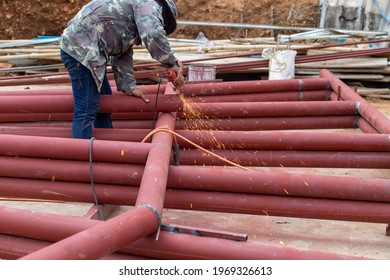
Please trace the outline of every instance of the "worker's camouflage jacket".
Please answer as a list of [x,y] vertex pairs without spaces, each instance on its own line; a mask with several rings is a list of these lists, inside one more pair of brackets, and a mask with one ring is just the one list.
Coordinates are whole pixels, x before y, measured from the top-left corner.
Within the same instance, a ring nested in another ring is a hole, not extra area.
[[110,58],[118,90],[127,93],[132,91],[137,86],[133,73],[133,45],[139,45],[143,43],[153,58],[167,67],[178,69],[177,59],[172,51],[164,30],[161,6],[153,0],[94,0],[83,7],[74,18],[70,20],[60,39],[60,46],[67,53],[91,70],[99,90],[100,90],[106,70],[106,66]]

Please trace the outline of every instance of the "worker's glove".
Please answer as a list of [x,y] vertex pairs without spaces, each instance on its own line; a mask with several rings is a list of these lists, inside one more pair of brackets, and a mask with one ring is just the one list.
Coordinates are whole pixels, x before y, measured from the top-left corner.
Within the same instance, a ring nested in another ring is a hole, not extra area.
[[183,88],[185,83],[185,80],[183,74],[183,64],[180,62],[178,62],[178,66],[171,68],[175,71],[176,75],[176,79],[171,83],[175,86],[175,88],[179,90]]
[[138,89],[140,88],[136,88],[131,92],[126,93],[126,95],[131,95],[137,97],[142,98],[144,102],[149,103],[149,99],[148,98],[143,91],[144,90]]

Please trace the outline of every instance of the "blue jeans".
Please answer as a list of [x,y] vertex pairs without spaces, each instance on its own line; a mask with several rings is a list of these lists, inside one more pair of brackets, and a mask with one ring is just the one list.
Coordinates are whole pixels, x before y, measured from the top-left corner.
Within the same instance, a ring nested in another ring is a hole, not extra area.
[[104,78],[103,83],[100,93],[91,72],[91,71],[75,59],[62,50],[61,51],[61,58],[71,78],[72,88],[74,100],[74,113],[72,127],[72,138],[79,138],[88,139],[92,138],[92,124],[96,128],[112,128],[112,122],[111,113],[99,113],[99,101],[100,95],[112,95],[112,91],[106,75]]

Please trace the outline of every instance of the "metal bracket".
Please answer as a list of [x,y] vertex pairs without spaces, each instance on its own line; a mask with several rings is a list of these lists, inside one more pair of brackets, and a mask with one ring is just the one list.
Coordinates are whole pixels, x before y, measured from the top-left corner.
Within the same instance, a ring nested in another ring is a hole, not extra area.
[[161,226],[161,230],[168,231],[168,232],[184,234],[188,234],[196,236],[211,237],[215,238],[226,239],[236,241],[246,242],[248,239],[248,234],[232,233],[233,232],[220,231],[208,229],[192,227],[188,227],[179,225],[166,224],[162,224]]

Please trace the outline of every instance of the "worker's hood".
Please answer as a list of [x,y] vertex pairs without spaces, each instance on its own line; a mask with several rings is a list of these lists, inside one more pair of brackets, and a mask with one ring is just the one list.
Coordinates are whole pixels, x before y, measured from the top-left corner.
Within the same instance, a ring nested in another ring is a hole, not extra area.
[[178,15],[176,6],[173,0],[154,0],[162,6],[163,10],[164,28],[167,34],[168,35],[172,33],[176,30],[177,25],[176,18]]

